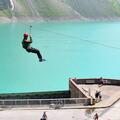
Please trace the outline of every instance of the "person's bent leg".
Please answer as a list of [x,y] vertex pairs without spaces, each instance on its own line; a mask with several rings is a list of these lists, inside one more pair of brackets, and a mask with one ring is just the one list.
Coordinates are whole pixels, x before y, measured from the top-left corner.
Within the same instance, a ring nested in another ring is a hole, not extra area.
[[28,52],[36,53],[40,61],[42,61],[42,56],[39,50],[35,48],[31,48],[33,47],[26,49]]

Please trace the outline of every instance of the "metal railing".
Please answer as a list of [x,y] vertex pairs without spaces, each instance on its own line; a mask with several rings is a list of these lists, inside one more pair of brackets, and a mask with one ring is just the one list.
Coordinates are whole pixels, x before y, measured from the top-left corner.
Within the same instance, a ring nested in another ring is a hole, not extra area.
[[22,105],[20,106],[25,105],[23,106],[28,105],[36,105],[45,106],[46,105],[47,106],[51,104],[61,104],[62,106],[67,105],[74,105],[72,104],[76,105],[80,104],[81,105],[86,105],[90,103],[91,101],[91,99],[87,98],[63,98],[59,99],[10,99],[0,100],[0,106],[18,106]]

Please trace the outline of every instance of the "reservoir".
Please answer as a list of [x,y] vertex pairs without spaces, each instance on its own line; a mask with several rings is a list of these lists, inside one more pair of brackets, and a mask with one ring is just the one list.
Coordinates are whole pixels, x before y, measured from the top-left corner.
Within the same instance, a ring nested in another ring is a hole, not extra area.
[[[69,78],[97,78],[101,77],[106,78],[120,79],[120,22],[46,22],[42,23],[36,22],[29,23],[25,22],[20,22],[16,23],[8,23],[0,24],[0,93],[14,93],[35,92],[52,91],[69,90]],[[31,46],[39,49],[42,55],[46,60],[45,62],[39,62],[36,54],[26,52],[22,47],[21,43],[22,41],[24,32],[30,32],[29,26],[32,26],[31,33],[33,38],[33,42]]]

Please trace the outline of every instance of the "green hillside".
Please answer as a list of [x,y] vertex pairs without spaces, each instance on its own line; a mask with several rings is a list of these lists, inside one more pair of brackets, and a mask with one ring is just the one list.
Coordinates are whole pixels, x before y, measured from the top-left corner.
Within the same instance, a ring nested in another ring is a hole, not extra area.
[[119,0],[65,0],[67,4],[68,4],[80,14],[85,17],[88,18],[96,19],[99,18],[99,19],[102,18],[110,18],[119,17],[120,13],[120,4]]
[[72,9],[67,6],[69,5],[66,5],[60,1],[58,0],[16,0],[15,5],[19,7],[16,7],[15,10],[15,16],[25,16],[40,17],[55,17],[66,16],[70,16],[75,15],[75,14]]
[[52,19],[68,18],[69,19],[73,18],[82,19],[115,19],[120,17],[120,0],[13,0],[14,5],[14,9],[13,11],[11,10],[12,6],[10,2],[10,0],[0,0],[0,16],[2,17],[6,17],[10,18],[14,17],[19,18],[29,17],[33,18]]
[[11,9],[10,11],[11,7],[10,2],[9,0],[0,0],[0,16],[5,16],[10,17],[11,15]]

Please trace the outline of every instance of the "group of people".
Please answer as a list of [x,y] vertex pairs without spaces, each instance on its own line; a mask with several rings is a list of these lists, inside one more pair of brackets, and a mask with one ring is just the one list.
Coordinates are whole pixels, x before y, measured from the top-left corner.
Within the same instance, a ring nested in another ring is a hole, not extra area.
[[[47,120],[47,116],[46,112],[44,112],[41,119],[39,120]],[[93,118],[94,120],[98,120],[99,117],[97,113],[96,113]]]
[[[28,52],[29,52],[37,54],[38,58],[40,62],[45,61],[45,59],[43,59],[41,54],[39,50],[35,48],[31,47],[31,43],[34,42],[32,40],[32,36],[30,34],[26,33],[25,32],[23,36],[22,47]],[[95,97],[98,102],[98,98],[100,101],[102,97],[101,92],[101,91],[96,91],[95,96]],[[47,120],[47,117],[46,112],[44,112],[41,119],[39,120]],[[94,116],[94,120],[98,120],[98,115],[97,112]],[[103,80],[104,79],[100,78],[100,82],[99,85],[103,85]],[[29,41],[28,39],[29,36]]]

